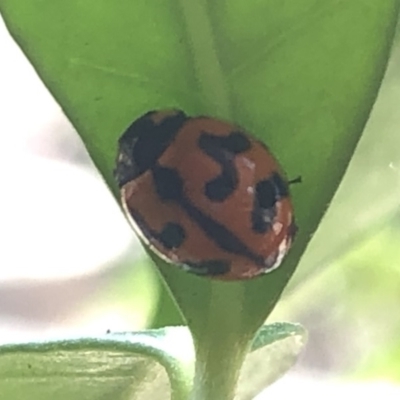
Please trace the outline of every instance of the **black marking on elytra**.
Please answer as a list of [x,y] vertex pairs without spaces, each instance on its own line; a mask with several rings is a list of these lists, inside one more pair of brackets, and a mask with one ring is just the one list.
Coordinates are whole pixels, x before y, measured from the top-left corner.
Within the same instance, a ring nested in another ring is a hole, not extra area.
[[155,187],[158,195],[162,201],[174,201],[180,203],[184,195],[183,190],[183,180],[176,169],[165,167],[157,164],[152,168],[152,173]]
[[264,209],[260,207],[255,205],[253,209],[251,214],[252,222],[252,228],[254,232],[259,234],[263,234],[269,231],[272,227],[272,222],[276,215],[276,208],[274,207],[268,209]]
[[198,142],[200,149],[220,165],[221,169],[221,174],[206,183],[204,191],[207,198],[212,201],[222,202],[233,193],[237,187],[238,183],[238,176],[236,168],[233,161],[236,154],[242,153],[248,150],[251,146],[249,139],[243,133],[234,131],[227,136],[217,136],[211,133],[203,132],[200,136]]
[[264,180],[257,183],[255,188],[255,192],[252,213],[251,211],[252,228],[255,233],[263,234],[270,230],[272,226],[272,222],[276,215],[276,210],[275,206],[276,200],[276,193],[274,185],[272,181],[270,179]]
[[229,135],[225,136],[216,135],[212,133],[204,132],[200,135],[199,142],[200,147],[207,153],[207,147],[214,147],[219,148],[228,152],[235,154],[239,154],[244,152],[250,149],[251,143],[244,133],[237,131],[232,131]]
[[195,221],[197,224],[209,238],[223,250],[229,253],[239,255],[247,258],[251,260],[256,264],[260,265],[264,265],[264,259],[262,256],[255,253],[250,249],[234,234],[223,225],[213,219],[193,205],[190,201],[183,197],[180,204],[193,221]]
[[288,196],[289,194],[289,188],[288,184],[279,174],[275,172],[272,176],[272,180],[276,188],[277,192],[277,197],[280,199]]
[[156,240],[168,250],[178,248],[182,245],[186,238],[186,232],[182,226],[173,222],[167,222],[162,229],[160,233],[150,227],[147,223],[144,218],[137,210],[133,209],[129,209],[130,214],[140,229],[147,240],[153,238]]
[[190,202],[191,201],[185,196],[183,180],[178,171],[172,168],[166,167],[156,164],[152,169],[154,184],[158,195],[163,202],[173,202],[179,205],[188,215],[203,231],[209,238],[223,250],[229,253],[240,255],[250,259],[257,264],[263,265],[263,257],[253,252],[235,235],[223,225],[219,223],[203,212]]
[[255,189],[255,196],[257,200],[259,207],[263,209],[268,209],[273,207],[278,199],[277,196],[276,188],[272,179],[266,179],[268,180],[263,180],[257,183]]
[[184,228],[180,224],[169,222],[165,224],[161,232],[157,236],[157,238],[165,248],[169,249],[179,248],[183,243],[185,241],[186,235]]
[[132,123],[124,133],[119,140],[119,148],[116,168],[114,174],[120,187],[137,177],[152,167],[174,139],[181,127],[184,125],[188,118],[182,111],[177,111],[175,114],[167,115],[158,124],[154,122],[153,118],[157,111],[150,111]]
[[288,196],[289,193],[287,184],[278,173],[274,173],[270,178],[261,181],[256,184],[253,208],[251,215],[252,223],[252,228],[254,232],[262,234],[267,232],[271,228],[273,219],[276,217],[276,203],[281,199]]
[[189,261],[183,262],[183,264],[187,265],[192,273],[203,276],[218,276],[227,274],[231,268],[231,262],[224,260],[208,260],[204,261],[195,262]]

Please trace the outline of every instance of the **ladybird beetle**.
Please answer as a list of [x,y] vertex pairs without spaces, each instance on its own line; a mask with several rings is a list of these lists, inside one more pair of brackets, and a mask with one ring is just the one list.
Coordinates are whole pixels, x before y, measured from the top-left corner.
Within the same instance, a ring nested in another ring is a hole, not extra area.
[[223,280],[239,280],[251,278],[271,271],[278,267],[291,246],[296,230],[287,180],[276,160],[265,145],[248,134],[240,127],[209,117],[190,117],[178,110],[149,111],[132,123],[119,140],[119,147],[115,176],[121,190],[122,204],[132,226],[141,239],[161,258],[197,275],[208,276]]

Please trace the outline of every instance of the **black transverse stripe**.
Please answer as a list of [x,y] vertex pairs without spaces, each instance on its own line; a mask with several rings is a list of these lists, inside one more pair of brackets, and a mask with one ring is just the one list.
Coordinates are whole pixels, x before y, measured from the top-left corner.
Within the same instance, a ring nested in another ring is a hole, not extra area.
[[[258,265],[264,266],[264,258],[250,250],[242,241],[223,225],[216,221],[199,209],[185,196],[184,183],[182,178],[177,170],[173,168],[163,166],[156,164],[152,169],[152,175],[155,188],[160,200],[165,203],[173,203],[178,204],[197,225],[201,228],[208,238],[214,242],[219,247],[228,253],[240,255],[249,259]],[[152,232],[153,236],[157,238],[159,234]]]
[[201,229],[202,229],[209,239],[213,241],[219,247],[226,252],[243,256],[251,260],[258,265],[264,265],[264,257],[253,252],[235,235],[224,226],[213,219],[194,206],[188,199],[182,198],[179,203],[193,221],[194,220]]
[[[248,258],[256,264],[264,267],[265,261],[263,257],[251,251],[244,243],[225,227],[212,219],[193,205],[186,199],[182,199],[179,203],[191,219],[195,221],[198,226],[202,229],[209,239],[213,241],[220,248],[229,253],[236,254]],[[157,240],[165,247],[160,233],[150,228],[142,215],[136,209],[129,209],[131,216],[143,233],[148,241],[152,237]],[[190,265],[188,261],[186,263]]]

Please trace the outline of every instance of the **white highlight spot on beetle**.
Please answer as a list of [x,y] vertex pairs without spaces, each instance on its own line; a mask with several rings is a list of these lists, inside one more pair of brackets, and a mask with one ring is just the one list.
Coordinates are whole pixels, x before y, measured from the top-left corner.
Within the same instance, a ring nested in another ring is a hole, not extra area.
[[283,228],[283,224],[278,221],[276,221],[272,226],[272,228],[275,234],[278,235],[280,234]]

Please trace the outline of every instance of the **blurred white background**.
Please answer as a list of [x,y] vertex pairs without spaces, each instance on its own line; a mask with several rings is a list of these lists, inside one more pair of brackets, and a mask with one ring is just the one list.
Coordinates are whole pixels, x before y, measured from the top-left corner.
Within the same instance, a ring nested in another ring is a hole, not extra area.
[[8,338],[40,336],[66,330],[119,329],[132,329],[132,325],[141,327],[145,322],[120,315],[118,308],[106,307],[101,310],[93,311],[93,315],[77,316],[72,311],[96,291],[100,291],[110,266],[116,266],[116,260],[124,257],[132,260],[132,253],[142,253],[116,202],[93,166],[79,137],[20,50],[13,41],[0,20],[0,144],[0,180],[1,184],[0,211],[0,337],[3,342]]

